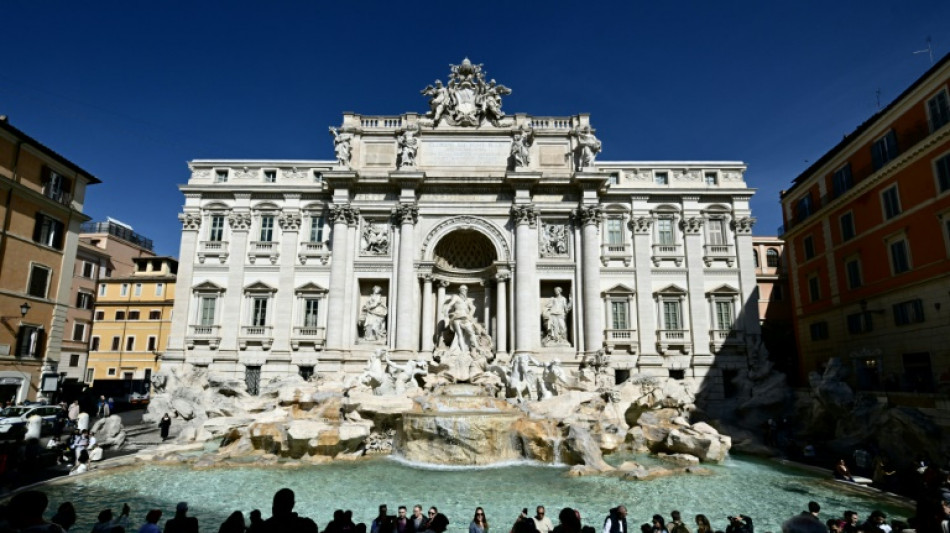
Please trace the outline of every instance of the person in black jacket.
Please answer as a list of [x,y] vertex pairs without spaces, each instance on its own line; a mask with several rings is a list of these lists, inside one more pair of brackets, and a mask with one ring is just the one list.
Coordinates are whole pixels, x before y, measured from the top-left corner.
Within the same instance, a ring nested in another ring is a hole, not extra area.
[[272,512],[272,516],[263,523],[263,533],[286,533],[290,532],[299,533],[318,533],[318,528],[314,521],[305,517],[300,517],[292,511],[295,504],[295,496],[293,491],[288,488],[282,488],[276,492],[273,499]]
[[752,519],[745,515],[729,516],[729,524],[726,529],[726,533],[754,533],[754,529]]
[[425,529],[434,533],[444,533],[448,527],[450,522],[446,516],[438,512],[437,508],[433,506],[428,510],[428,521]]
[[621,505],[609,510],[609,514],[604,523],[603,533],[628,533],[627,523],[626,518],[627,514],[627,510],[625,506]]

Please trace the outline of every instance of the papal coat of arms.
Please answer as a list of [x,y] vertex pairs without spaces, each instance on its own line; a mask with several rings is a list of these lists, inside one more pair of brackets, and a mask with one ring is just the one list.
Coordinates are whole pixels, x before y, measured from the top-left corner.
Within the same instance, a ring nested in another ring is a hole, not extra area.
[[420,120],[421,124],[435,127],[441,122],[456,126],[478,126],[486,121],[495,126],[502,127],[511,126],[510,121],[503,120],[505,115],[501,108],[501,97],[512,93],[510,89],[492,80],[486,82],[481,64],[475,65],[466,57],[460,65],[451,65],[448,84],[444,86],[439,79],[421,91],[425,95],[430,97],[430,110],[425,119]]

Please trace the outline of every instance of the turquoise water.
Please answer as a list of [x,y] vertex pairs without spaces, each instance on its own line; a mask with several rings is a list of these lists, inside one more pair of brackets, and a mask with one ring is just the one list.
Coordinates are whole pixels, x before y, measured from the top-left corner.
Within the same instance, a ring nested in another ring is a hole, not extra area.
[[823,519],[839,516],[846,510],[857,510],[863,521],[873,509],[882,508],[890,519],[907,517],[907,510],[893,508],[842,489],[841,485],[806,472],[763,461],[732,458],[725,465],[711,466],[712,476],[675,476],[640,483],[605,477],[567,478],[565,468],[520,464],[488,469],[436,470],[419,468],[388,459],[310,466],[297,469],[243,467],[197,470],[186,467],[147,465],[110,474],[81,478],[42,488],[50,496],[50,513],[61,501],[72,501],[81,515],[74,531],[89,530],[99,510],[108,506],[117,512],[126,501],[132,508],[134,531],[142,524],[148,508],[160,508],[170,519],[177,501],[188,500],[191,515],[199,517],[202,532],[214,532],[232,510],[242,510],[246,515],[256,507],[268,518],[273,494],[281,487],[290,487],[296,492],[296,511],[315,520],[322,531],[336,508],[352,509],[355,521],[370,523],[380,503],[385,503],[393,515],[398,505],[437,506],[451,521],[449,532],[466,531],[476,506],[484,507],[493,533],[507,533],[521,509],[544,505],[555,525],[558,511],[565,506],[580,509],[584,524],[596,526],[598,532],[610,507],[626,504],[631,532],[656,513],[667,516],[677,508],[691,525],[694,514],[705,513],[715,529],[725,529],[727,515],[744,514],[753,517],[757,533],[778,532],[782,521],[804,509],[810,499],[821,503]]

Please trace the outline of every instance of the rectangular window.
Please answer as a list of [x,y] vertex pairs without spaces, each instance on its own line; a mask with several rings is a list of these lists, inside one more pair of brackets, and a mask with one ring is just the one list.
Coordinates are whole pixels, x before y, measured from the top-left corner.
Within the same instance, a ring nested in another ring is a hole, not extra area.
[[157,338],[154,336],[149,336],[147,339],[147,350],[150,351],[155,351],[157,348]]
[[303,327],[313,328],[318,326],[319,299],[315,298],[307,298],[304,303]]
[[924,321],[924,315],[922,299],[914,299],[893,305],[893,309],[895,325],[899,326],[914,323],[919,323]]
[[839,221],[840,223],[841,235],[842,241],[847,241],[851,239],[855,236],[854,218],[852,212],[847,212],[841,216]]
[[810,301],[813,302],[819,301],[821,297],[820,284],[820,280],[816,275],[808,279],[808,284]]
[[100,346],[100,337],[96,336],[94,336],[91,340],[90,351],[98,351]]
[[267,308],[268,298],[262,297],[256,297],[252,299],[252,309],[251,326],[265,326],[267,323]]
[[100,297],[102,297],[106,296],[107,290],[107,285],[105,284],[99,284],[98,291]]
[[806,236],[803,240],[803,248],[805,261],[811,259],[815,256],[815,251],[814,244],[812,236]]
[[57,249],[62,249],[65,230],[65,226],[62,222],[58,220],[43,214],[36,214],[33,241],[39,244]]
[[310,218],[310,237],[309,242],[323,242],[323,228],[324,222],[322,217],[315,217]]
[[667,172],[655,172],[655,185],[669,185],[669,176]]
[[873,324],[871,314],[866,312],[857,313],[851,314],[846,317],[848,330],[850,334],[860,334],[869,332],[873,330]]
[[86,372],[86,376],[85,381],[86,383],[90,383],[93,381],[94,375],[94,369],[92,368],[88,368]]
[[823,322],[817,322],[810,324],[810,332],[811,340],[816,341],[820,340],[824,340],[828,338],[828,326],[827,322],[821,321]]
[[150,310],[148,319],[151,320],[160,320],[161,318],[161,311],[159,310]]
[[901,213],[901,209],[897,185],[895,185],[883,191],[881,196],[885,220],[893,218]]
[[210,326],[215,324],[215,317],[216,297],[202,297],[200,301],[199,313],[199,321],[201,326]]
[[853,181],[850,163],[846,163],[843,167],[836,171],[833,175],[833,193],[835,198],[839,197],[850,189],[853,185]]
[[95,318],[93,318],[97,321],[101,321],[104,320],[105,315],[104,311],[100,310],[99,310],[95,312]]
[[126,345],[125,350],[128,351],[132,351],[134,350],[135,342],[135,337],[133,336],[128,336],[126,339]]
[[20,325],[17,335],[16,357],[42,357],[43,353],[44,338],[44,331],[41,327],[28,325]]
[[115,312],[115,320],[118,321],[122,321],[126,320],[126,312],[121,310]]
[[718,181],[717,174],[714,172],[707,172],[704,176],[706,186],[712,186],[717,185]]
[[734,307],[732,301],[716,301],[715,303],[716,321],[719,330],[731,330],[734,323]]
[[223,215],[212,215],[209,234],[209,241],[218,242],[223,241],[225,218]]
[[665,245],[670,245],[674,244],[673,220],[668,218],[662,218],[657,220],[657,228],[658,244]]
[[124,297],[128,296],[129,290],[129,284],[127,283],[122,283],[120,287],[120,297]]
[[164,291],[164,283],[156,283],[155,288],[155,295],[158,296],[162,296]]
[[69,367],[74,367],[74,368],[79,366],[79,362],[80,356],[79,354],[70,354]]
[[680,301],[663,301],[663,316],[665,329],[670,330],[678,330],[682,329],[680,307]]
[[86,323],[76,322],[75,321],[73,329],[72,340],[81,342],[85,340],[86,328]]
[[112,339],[111,347],[111,351],[117,351],[120,349],[121,343],[121,338],[118,336],[114,336]]
[[83,261],[82,264],[81,275],[82,277],[90,279],[94,277],[96,266],[94,263]]
[[851,259],[845,263],[848,286],[849,288],[854,289],[862,286],[860,263],[858,259]]
[[79,309],[85,309],[87,310],[92,309],[93,303],[93,295],[89,293],[81,291],[77,293],[77,298],[76,307]]
[[268,183],[274,183],[276,182],[277,174],[276,170],[265,170],[264,173],[264,181]]
[[611,329],[624,330],[629,329],[628,314],[627,312],[628,308],[627,302],[623,301],[610,301],[611,311]]
[[622,226],[623,220],[619,218],[607,218],[607,245],[623,245],[623,235]]
[[225,169],[221,170],[215,170],[215,183],[224,183],[228,181],[228,170]]
[[941,90],[940,92],[927,102],[927,106],[930,124],[930,131],[932,132],[939,129],[950,121],[950,104],[945,90]]
[[810,195],[807,195],[798,200],[796,205],[795,216],[795,220],[800,222],[812,214],[812,200]]
[[29,278],[27,293],[31,296],[42,298],[46,298],[47,296],[49,281],[51,274],[51,270],[43,265],[31,264],[30,279]]
[[903,273],[910,270],[910,263],[906,240],[900,239],[890,243],[889,247],[892,269],[895,274]]
[[72,183],[70,179],[56,172],[49,169],[44,169],[47,173],[44,184],[43,190],[44,196],[64,204],[69,204]]
[[725,220],[716,218],[708,220],[707,227],[709,244],[714,245],[721,245],[725,244]]
[[108,368],[107,371],[107,375],[110,376],[116,376],[117,372],[116,368],[112,367],[114,368]]
[[275,217],[271,215],[265,215],[261,216],[260,241],[263,242],[273,242],[274,219]]
[[949,154],[942,157],[935,162],[935,166],[938,186],[938,192],[942,193],[950,190],[950,154]]
[[136,283],[134,287],[134,296],[139,297],[142,295],[142,284],[140,283]]
[[131,381],[134,377],[134,372],[130,372],[126,371],[128,372],[123,372],[123,376],[122,379]]
[[879,169],[892,160],[898,155],[898,149],[896,139],[896,133],[891,129],[885,136],[877,140],[871,147],[872,155],[872,162],[875,170]]
[[132,321],[136,321],[140,319],[140,311],[136,310],[130,310],[128,314],[128,320]]

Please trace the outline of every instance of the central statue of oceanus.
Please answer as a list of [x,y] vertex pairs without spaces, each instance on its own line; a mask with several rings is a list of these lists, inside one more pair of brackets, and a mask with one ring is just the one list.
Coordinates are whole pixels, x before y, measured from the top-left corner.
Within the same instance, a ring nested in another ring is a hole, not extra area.
[[443,328],[439,340],[439,346],[433,355],[434,360],[439,364],[438,374],[449,381],[456,382],[477,382],[480,375],[485,374],[489,364],[494,358],[494,347],[491,337],[475,316],[476,306],[468,296],[468,289],[466,285],[461,285],[456,294],[450,296],[440,303]]

